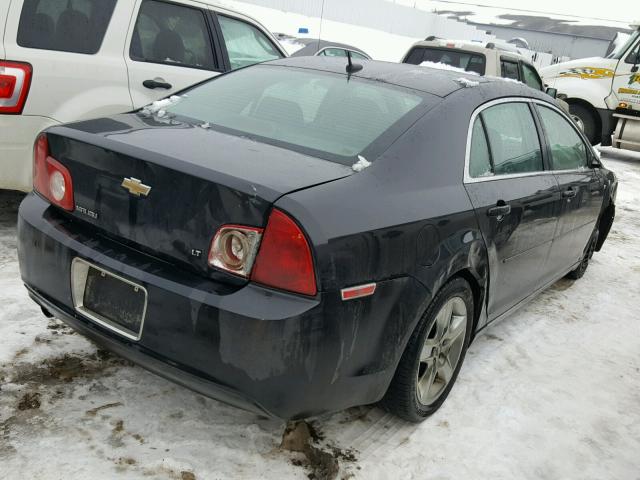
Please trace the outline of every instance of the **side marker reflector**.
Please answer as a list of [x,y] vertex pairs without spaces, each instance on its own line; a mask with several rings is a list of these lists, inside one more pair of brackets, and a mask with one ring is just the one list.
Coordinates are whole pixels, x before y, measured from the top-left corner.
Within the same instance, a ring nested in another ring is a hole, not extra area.
[[373,295],[376,289],[376,282],[368,284],[346,288],[341,290],[341,297],[343,301],[364,297]]

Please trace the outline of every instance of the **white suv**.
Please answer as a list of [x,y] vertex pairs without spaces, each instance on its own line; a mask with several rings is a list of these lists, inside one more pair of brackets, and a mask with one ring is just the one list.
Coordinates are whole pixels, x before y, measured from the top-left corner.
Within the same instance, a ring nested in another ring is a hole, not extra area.
[[226,71],[259,62],[283,57],[287,54],[275,38],[261,25],[251,18],[215,5],[210,0],[0,0],[0,188],[29,191],[32,187],[31,172],[33,144],[38,133],[51,125],[93,117],[130,111],[188,86]]

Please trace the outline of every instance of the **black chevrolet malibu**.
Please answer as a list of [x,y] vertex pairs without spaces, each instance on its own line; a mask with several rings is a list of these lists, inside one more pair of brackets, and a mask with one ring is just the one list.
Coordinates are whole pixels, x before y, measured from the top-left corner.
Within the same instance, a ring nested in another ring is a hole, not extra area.
[[43,308],[99,344],[159,374],[223,402],[286,419],[302,418],[377,401],[408,421],[420,421],[438,409],[453,386],[471,339],[487,324],[505,316],[563,276],[580,277],[605,240],[613,220],[617,182],[613,173],[603,167],[588,141],[550,97],[519,84],[414,66],[367,61],[348,69],[344,59],[309,57],[270,62],[220,76],[137,112],[49,128],[35,145],[34,190],[21,204],[19,218],[19,255],[22,278],[32,298]]

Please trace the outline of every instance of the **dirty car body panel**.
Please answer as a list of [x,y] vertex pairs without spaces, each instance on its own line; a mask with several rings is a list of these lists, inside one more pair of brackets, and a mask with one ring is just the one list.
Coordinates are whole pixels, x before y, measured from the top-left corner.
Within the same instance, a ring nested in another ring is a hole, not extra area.
[[[177,108],[175,115],[134,113],[51,128],[46,132],[51,156],[66,167],[73,179],[75,210],[66,212],[35,191],[26,197],[19,210],[19,255],[22,278],[32,298],[50,312],[100,344],[157,373],[207,395],[241,407],[286,419],[308,417],[380,400],[388,387],[409,338],[434,295],[451,277],[462,276],[473,286],[476,331],[509,308],[487,314],[487,301],[492,299],[492,262],[500,261],[490,247],[496,243],[482,227],[480,205],[474,205],[464,181],[469,123],[475,109],[495,98],[527,96],[549,103],[548,97],[517,84],[485,79],[475,88],[464,88],[456,79],[460,74],[379,62],[364,62],[361,71],[348,76],[343,60],[310,57],[277,61],[221,76],[186,93],[187,98],[225,78],[241,80],[248,74],[269,76],[267,69],[338,79],[348,89],[365,83],[403,92],[420,103],[362,149],[345,154],[308,149],[263,137],[272,130],[247,135],[189,118]],[[310,295],[288,291],[213,267],[206,256],[215,233],[224,225],[245,225],[268,232],[271,215],[277,210],[292,218],[310,247],[316,291]],[[74,296],[73,263],[80,261],[145,290],[146,308],[139,338],[129,338],[82,313]],[[344,288],[372,283],[377,287],[372,295],[345,301],[341,296]],[[136,196],[120,186],[125,178],[139,179],[151,188],[147,196]],[[544,286],[539,283],[504,300],[512,308]],[[289,102],[271,103],[281,115],[301,117]],[[372,102],[365,100],[353,114],[371,115]],[[358,173],[350,167],[361,157],[372,163]],[[602,210],[614,197],[615,184],[611,176],[609,196],[601,198]],[[553,222],[560,213],[552,208],[544,213]],[[302,121],[309,122],[308,111],[301,112]],[[560,186],[551,184],[555,195]]]

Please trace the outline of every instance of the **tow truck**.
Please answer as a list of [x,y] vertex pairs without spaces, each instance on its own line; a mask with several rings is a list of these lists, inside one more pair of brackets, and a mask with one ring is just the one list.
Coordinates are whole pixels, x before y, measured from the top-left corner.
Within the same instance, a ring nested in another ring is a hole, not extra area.
[[626,43],[621,45],[605,58],[597,57],[574,60],[546,67],[539,71],[547,87],[556,89],[569,105],[572,114],[580,118],[585,134],[593,145],[599,144],[629,150],[640,151],[640,20],[630,25],[635,30]]

